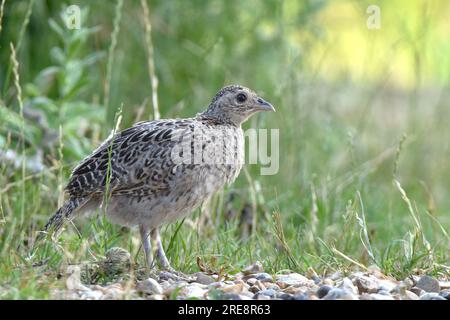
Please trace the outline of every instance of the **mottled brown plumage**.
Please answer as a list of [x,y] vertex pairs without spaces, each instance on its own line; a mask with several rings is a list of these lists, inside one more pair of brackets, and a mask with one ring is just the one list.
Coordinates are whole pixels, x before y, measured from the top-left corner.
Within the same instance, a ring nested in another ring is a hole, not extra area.
[[156,241],[157,257],[163,268],[169,269],[170,265],[164,253],[158,231],[159,225],[172,222],[190,213],[215,192],[225,185],[233,182],[242,168],[244,156],[244,141],[241,124],[257,111],[274,111],[272,105],[260,98],[251,90],[242,86],[232,85],[222,89],[215,95],[207,109],[193,118],[183,119],[169,119],[141,122],[112,136],[74,169],[68,184],[65,189],[68,199],[49,221],[45,227],[45,231],[58,231],[65,221],[102,206],[107,201],[106,214],[113,222],[127,226],[139,226],[148,264],[152,262],[149,235]]

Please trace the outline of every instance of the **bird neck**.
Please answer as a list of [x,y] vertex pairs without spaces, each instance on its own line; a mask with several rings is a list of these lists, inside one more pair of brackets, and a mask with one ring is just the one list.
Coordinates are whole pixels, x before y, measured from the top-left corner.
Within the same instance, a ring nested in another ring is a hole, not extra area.
[[227,125],[236,126],[234,127],[240,128],[242,122],[240,118],[233,117],[231,114],[227,114],[211,105],[210,105],[207,110],[201,113],[197,114],[197,119],[200,120],[210,122],[217,125]]

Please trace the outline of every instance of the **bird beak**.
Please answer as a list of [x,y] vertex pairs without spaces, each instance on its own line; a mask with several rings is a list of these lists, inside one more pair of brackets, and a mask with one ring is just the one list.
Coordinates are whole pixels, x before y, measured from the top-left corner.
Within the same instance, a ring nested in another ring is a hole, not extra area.
[[274,107],[268,102],[263,99],[258,97],[256,102],[257,106],[256,109],[259,111],[270,111],[274,112],[276,111]]

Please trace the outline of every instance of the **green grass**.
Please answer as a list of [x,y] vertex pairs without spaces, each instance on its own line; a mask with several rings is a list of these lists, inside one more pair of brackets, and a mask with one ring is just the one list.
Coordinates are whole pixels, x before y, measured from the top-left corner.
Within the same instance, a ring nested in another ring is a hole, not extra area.
[[[64,271],[69,264],[100,261],[110,247],[119,246],[131,251],[135,270],[142,269],[144,261],[137,231],[110,224],[100,211],[92,217],[75,220],[60,237],[33,249],[33,238],[62,202],[62,190],[73,167],[108,135],[118,121],[116,110],[122,105],[121,129],[154,114],[155,103],[164,118],[192,116],[204,108],[214,93],[225,83],[240,83],[252,87],[277,108],[277,113],[254,117],[245,127],[280,128],[280,171],[274,176],[259,176],[259,165],[247,165],[235,184],[221,192],[186,219],[162,228],[162,236],[168,256],[174,267],[184,272],[195,272],[202,268],[219,273],[234,273],[259,259],[272,274],[288,269],[304,273],[315,271],[320,275],[337,271],[346,273],[376,265],[385,273],[401,279],[413,274],[424,273],[449,278],[450,180],[449,80],[427,65],[431,44],[420,52],[410,40],[402,49],[416,58],[407,62],[411,67],[414,87],[402,86],[385,75],[355,82],[350,68],[343,74],[328,74],[325,61],[333,61],[333,52],[347,48],[348,43],[332,42],[326,35],[333,31],[319,13],[336,4],[323,2],[320,6],[273,1],[258,5],[250,0],[237,9],[238,1],[212,2],[204,8],[203,2],[149,1],[147,15],[141,3],[124,6],[81,1],[83,22],[81,30],[68,30],[62,25],[59,14],[63,8],[59,5],[25,1],[6,1],[0,37],[0,156],[14,150],[16,162],[0,160],[0,298],[48,298],[52,289],[65,287]],[[439,34],[429,26],[431,31],[420,37],[414,34],[408,35],[426,45]],[[329,47],[322,57],[324,64],[312,64],[318,45]],[[390,59],[377,61],[376,70],[388,70]],[[395,50],[397,44],[385,42],[385,50]],[[294,47],[291,39],[302,32]],[[230,26],[228,21],[234,21],[240,32]],[[385,34],[396,34],[386,25]],[[396,9],[383,2],[387,11]],[[12,56],[10,42],[17,52]],[[97,279],[101,284],[110,279]],[[29,115],[32,110],[38,118]]]

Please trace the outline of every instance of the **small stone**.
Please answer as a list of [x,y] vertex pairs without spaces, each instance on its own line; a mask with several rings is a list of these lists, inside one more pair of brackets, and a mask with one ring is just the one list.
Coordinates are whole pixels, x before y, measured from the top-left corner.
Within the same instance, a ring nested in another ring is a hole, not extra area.
[[222,282],[214,282],[210,284],[209,285],[209,286],[215,288],[219,288],[224,286],[224,283]]
[[416,287],[420,288],[427,292],[434,292],[438,293],[440,290],[440,288],[439,281],[427,275],[423,275],[416,284]]
[[391,280],[382,279],[380,279],[378,280],[379,290],[385,290],[389,292],[390,291],[395,288],[398,284],[399,283]]
[[352,293],[347,291],[343,289],[338,288],[334,288],[328,292],[328,293],[324,298],[323,296],[323,300],[356,300],[356,299]]
[[260,289],[256,286],[251,286],[249,289],[249,291],[255,294],[260,291],[262,290]]
[[225,293],[232,293],[239,294],[243,292],[244,290],[244,283],[240,283],[236,284],[223,287],[222,290]]
[[390,292],[384,289],[381,289],[376,293],[382,295],[390,296]]
[[450,290],[444,290],[440,292],[439,295],[448,300],[450,300]]
[[183,299],[186,298],[192,298],[205,299],[205,296],[208,292],[205,285],[204,285],[197,283],[192,283],[184,286],[179,290],[177,298]]
[[273,282],[273,278],[270,274],[266,273],[258,273],[254,275],[256,279],[262,282]]
[[81,299],[84,300],[99,300],[103,295],[103,293],[101,291],[97,290],[94,290],[90,291],[84,291],[81,296]]
[[255,283],[255,286],[259,288],[260,290],[264,290],[267,289],[265,284],[259,280],[258,279]]
[[295,300],[295,299],[294,295],[293,295],[286,293],[282,293],[279,295],[277,295],[277,297],[283,300]]
[[203,273],[200,272],[196,274],[196,278],[195,282],[202,284],[207,285],[214,283],[215,280],[211,277]]
[[253,299],[256,300],[271,300],[271,298],[270,297],[265,295],[261,295],[258,293],[254,295]]
[[346,277],[336,283],[336,287],[347,291],[353,294],[353,295],[357,295],[358,293],[358,289],[354,286],[352,281],[348,278]]
[[398,294],[402,296],[406,293],[406,286],[402,283],[398,285],[391,290],[390,293]]
[[128,293],[123,290],[119,289],[111,289],[106,292],[102,298],[102,299],[107,300],[116,300],[121,299]]
[[263,290],[258,293],[264,295],[271,297],[274,297],[276,293],[276,291],[272,289],[265,289],[267,290]]
[[335,281],[341,279],[343,276],[341,272],[337,271],[338,272],[333,273],[330,277],[331,280]]
[[316,276],[312,276],[311,278],[314,282],[316,285],[320,284],[321,280],[321,278]]
[[256,278],[249,278],[248,280],[247,278],[247,282],[246,280],[247,284],[248,284],[252,286],[255,285],[255,284],[257,280]]
[[450,289],[450,281],[439,281],[440,288],[443,290],[448,289]]
[[299,287],[300,286],[305,286],[310,287],[314,285],[314,281],[310,280],[303,276],[297,273],[291,273],[287,275],[280,275],[276,276],[276,282],[279,287],[283,289],[289,286]]
[[388,295],[381,294],[377,293],[371,293],[370,296],[374,300],[395,300],[392,296]]
[[155,294],[148,296],[147,299],[150,300],[164,300],[165,298],[165,296],[160,294]]
[[362,293],[359,297],[360,300],[375,300],[371,295],[371,294],[366,293]]
[[327,295],[329,291],[333,289],[334,288],[328,285],[323,285],[317,290],[316,294],[319,299],[321,299]]
[[233,293],[227,293],[222,296],[222,298],[225,300],[243,300],[240,295]]
[[284,289],[283,290],[284,293],[293,294],[291,295],[296,295],[305,291],[307,288],[303,287],[294,287],[290,286]]
[[245,290],[240,294],[241,298],[243,296],[249,297],[247,298],[252,298],[254,295],[255,294],[247,290]]
[[428,292],[424,294],[420,297],[420,300],[447,300],[447,299],[439,295],[438,293],[434,292]]
[[261,283],[261,285],[266,287],[267,289],[271,289],[277,291],[281,290],[280,289],[280,287],[276,284],[267,284],[265,285]]
[[363,276],[356,276],[354,280],[357,287],[359,291],[359,293],[365,293],[363,292],[370,293],[375,293],[377,292],[379,287],[377,279],[371,276],[367,276],[361,275]]
[[263,268],[262,263],[258,261],[255,262],[255,263],[243,269],[243,271],[242,271],[244,275],[254,274],[256,273],[260,273],[264,271]]
[[148,279],[142,281],[138,283],[136,288],[138,292],[142,292],[142,293],[150,295],[155,294],[162,294],[163,290],[161,286],[157,281],[152,278],[148,278]]
[[293,300],[310,300],[307,294],[303,293],[298,293],[300,294],[297,294],[293,296]]
[[406,290],[405,293],[406,294],[402,297],[406,300],[419,300],[419,297],[414,293],[408,290]]

